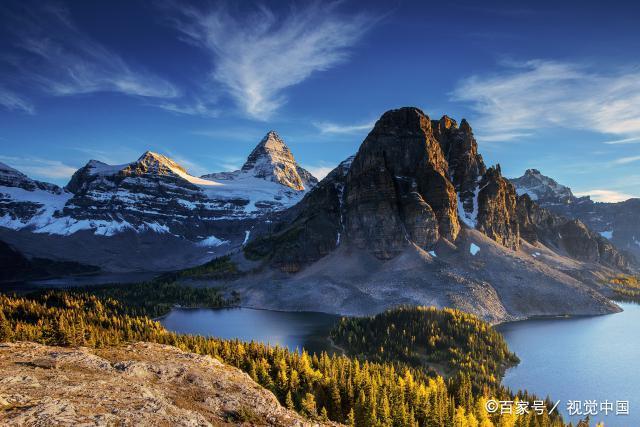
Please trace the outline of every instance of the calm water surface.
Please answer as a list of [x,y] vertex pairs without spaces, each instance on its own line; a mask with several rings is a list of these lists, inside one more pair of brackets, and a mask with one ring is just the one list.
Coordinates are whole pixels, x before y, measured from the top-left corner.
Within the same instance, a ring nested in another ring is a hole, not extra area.
[[[625,312],[604,316],[561,319],[542,319],[510,323],[498,326],[510,347],[521,358],[521,363],[508,371],[503,381],[505,385],[515,390],[526,389],[542,397],[549,395],[554,401],[561,400],[559,407],[567,420],[576,421],[577,417],[569,418],[566,411],[566,401],[594,399],[600,401],[628,400],[630,404],[630,416],[597,416],[591,420],[604,420],[607,427],[640,427],[640,305],[621,304]],[[237,308],[233,309],[175,309],[161,321],[166,328],[176,332],[257,341],[285,346],[292,350],[303,347],[311,351],[332,350],[326,338],[337,316],[319,313],[299,312],[283,312]]]
[[174,309],[160,321],[166,328],[172,331],[188,334],[196,334],[231,339],[236,338],[245,341],[257,341],[274,345],[284,346],[292,350],[304,348],[310,352],[331,351],[333,350],[327,337],[335,321],[339,319],[339,316],[314,312],[287,312],[241,308],[229,309]]
[[519,356],[521,363],[508,371],[503,381],[505,385],[515,390],[526,389],[540,396],[550,396],[553,401],[559,400],[566,421],[571,420],[576,424],[577,417],[568,417],[566,406],[567,400],[581,400],[612,401],[621,400],[629,400],[629,416],[592,416],[591,420],[605,421],[605,427],[640,427],[640,304],[618,304],[625,310],[621,313],[603,316],[562,319],[543,319],[509,323],[497,327],[504,336],[511,350]]

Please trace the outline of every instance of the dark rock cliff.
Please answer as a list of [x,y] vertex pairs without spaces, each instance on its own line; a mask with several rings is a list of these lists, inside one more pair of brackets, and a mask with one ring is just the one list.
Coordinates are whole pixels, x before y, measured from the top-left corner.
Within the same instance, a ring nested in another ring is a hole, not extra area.
[[571,189],[559,183],[535,169],[528,169],[523,176],[510,180],[516,187],[519,194],[526,194],[539,205],[561,216],[579,220],[590,229],[610,241],[615,247],[623,250],[637,259],[640,259],[640,223],[637,219],[640,215],[640,199],[634,198],[619,202],[594,202],[589,196],[577,197],[572,193]]
[[579,220],[566,218],[540,206],[532,200],[526,193],[518,197],[517,208],[517,219],[520,226],[522,238],[531,243],[539,242],[551,247],[565,251],[571,257],[582,261],[599,263],[614,268],[625,270],[629,269],[635,262],[634,257],[619,250],[607,239],[590,230],[586,225]]
[[456,191],[448,176],[448,164],[440,145],[433,135],[429,118],[416,108],[405,108],[385,113],[362,144],[347,175],[345,193],[345,205],[346,209],[345,232],[349,242],[360,248],[368,248],[377,258],[388,259],[397,255],[409,241],[425,249],[429,248],[441,237],[454,241],[460,229],[457,211]]
[[429,251],[440,239],[455,243],[463,225],[480,230],[498,243],[517,250],[519,242],[519,226],[516,213],[516,196],[514,187],[501,176],[499,167],[487,169],[478,151],[471,127],[463,120],[461,126],[446,116],[434,122],[419,109],[407,107],[386,112],[378,121],[357,152],[350,165],[346,161],[330,174],[296,206],[283,213],[268,232],[245,248],[245,253],[254,258],[269,258],[272,265],[286,271],[296,271],[324,256],[341,244],[367,251],[379,259],[386,260],[394,258],[410,244]]

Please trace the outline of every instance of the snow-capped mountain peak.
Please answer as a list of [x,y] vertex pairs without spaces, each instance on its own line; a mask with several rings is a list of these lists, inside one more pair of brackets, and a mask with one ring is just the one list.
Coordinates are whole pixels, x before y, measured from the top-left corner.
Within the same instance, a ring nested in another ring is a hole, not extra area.
[[32,180],[24,174],[4,164],[0,165],[0,226],[16,230],[27,229],[35,233],[70,235],[83,230],[92,232],[97,235],[109,236],[126,231],[168,233],[196,242],[212,236],[226,240],[235,238],[224,234],[228,229],[220,225],[227,221],[255,221],[273,212],[284,209],[297,203],[317,181],[311,174],[297,165],[290,150],[275,132],[269,132],[253,151],[242,169],[234,172],[218,173],[197,177],[192,175],[181,165],[167,156],[148,150],[134,162],[118,165],[110,165],[97,160],[92,160],[75,172],[64,190],[56,186]]
[[0,187],[9,187],[20,188],[32,192],[38,190],[42,190],[51,193],[58,194],[62,193],[62,189],[56,185],[39,181],[33,180],[23,173],[5,164],[0,162]]
[[145,174],[145,173],[161,175],[168,175],[172,174],[177,175],[183,175],[188,174],[185,168],[184,168],[176,162],[168,157],[151,151],[146,151],[136,162],[132,163],[124,169],[125,174],[131,173],[138,174]]
[[565,204],[576,202],[577,198],[573,194],[570,188],[558,183],[553,179],[544,175],[537,169],[528,169],[522,177],[517,178],[510,180],[516,188],[518,195],[527,194],[532,200],[541,201],[548,203]]
[[296,162],[290,149],[275,131],[269,131],[251,153],[245,163],[240,170],[240,173],[254,176],[254,177],[276,182],[298,191],[308,190],[317,184],[317,180],[307,171],[299,166]]

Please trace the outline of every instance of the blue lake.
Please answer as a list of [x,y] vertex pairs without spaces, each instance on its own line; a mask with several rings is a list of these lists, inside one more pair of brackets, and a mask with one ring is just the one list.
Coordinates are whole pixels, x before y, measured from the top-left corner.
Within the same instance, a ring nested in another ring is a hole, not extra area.
[[575,425],[579,417],[568,417],[567,400],[592,400],[613,402],[614,409],[616,400],[629,401],[629,415],[591,416],[592,426],[598,421],[604,421],[606,427],[636,427],[640,425],[640,304],[620,304],[624,312],[605,316],[570,318],[566,319],[543,319],[509,323],[498,326],[498,330],[503,334],[511,350],[519,356],[521,363],[507,372],[502,383],[514,390],[525,389],[543,397],[549,395],[553,401],[562,400],[559,406],[566,421],[572,420]]
[[304,348],[310,352],[333,351],[332,347],[328,339],[328,335],[335,321],[339,319],[339,316],[314,312],[289,312],[251,309],[247,308],[233,308],[229,309],[175,309],[159,321],[168,329],[180,333],[213,336],[228,339],[239,339],[245,341],[257,341],[286,347],[292,350]]
[[[511,348],[521,358],[521,363],[507,372],[503,383],[514,390],[526,389],[542,397],[550,396],[554,401],[561,400],[559,407],[567,421],[571,420],[575,424],[579,417],[568,417],[566,409],[567,400],[581,400],[611,401],[615,407],[616,400],[629,401],[629,416],[591,416],[593,426],[596,420],[604,421],[606,427],[640,427],[640,337],[640,305],[621,304],[625,312],[605,316],[531,320],[509,323],[498,326]],[[176,332],[257,341],[285,346],[292,350],[303,347],[312,352],[333,350],[327,337],[332,325],[339,317],[322,313],[286,312],[237,308],[233,309],[175,309],[160,321],[166,328]]]

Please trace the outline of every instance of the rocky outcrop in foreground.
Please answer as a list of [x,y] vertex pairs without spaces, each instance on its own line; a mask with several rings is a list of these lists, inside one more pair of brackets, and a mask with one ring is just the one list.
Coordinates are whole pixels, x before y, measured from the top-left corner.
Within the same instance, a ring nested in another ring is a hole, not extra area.
[[147,343],[137,343],[124,347],[101,349],[51,347],[33,343],[0,343],[0,425],[50,425],[65,426],[148,425],[193,426],[251,425],[290,426],[313,425],[295,413],[281,406],[274,395],[254,382],[248,375],[213,358],[184,352],[174,347]]

